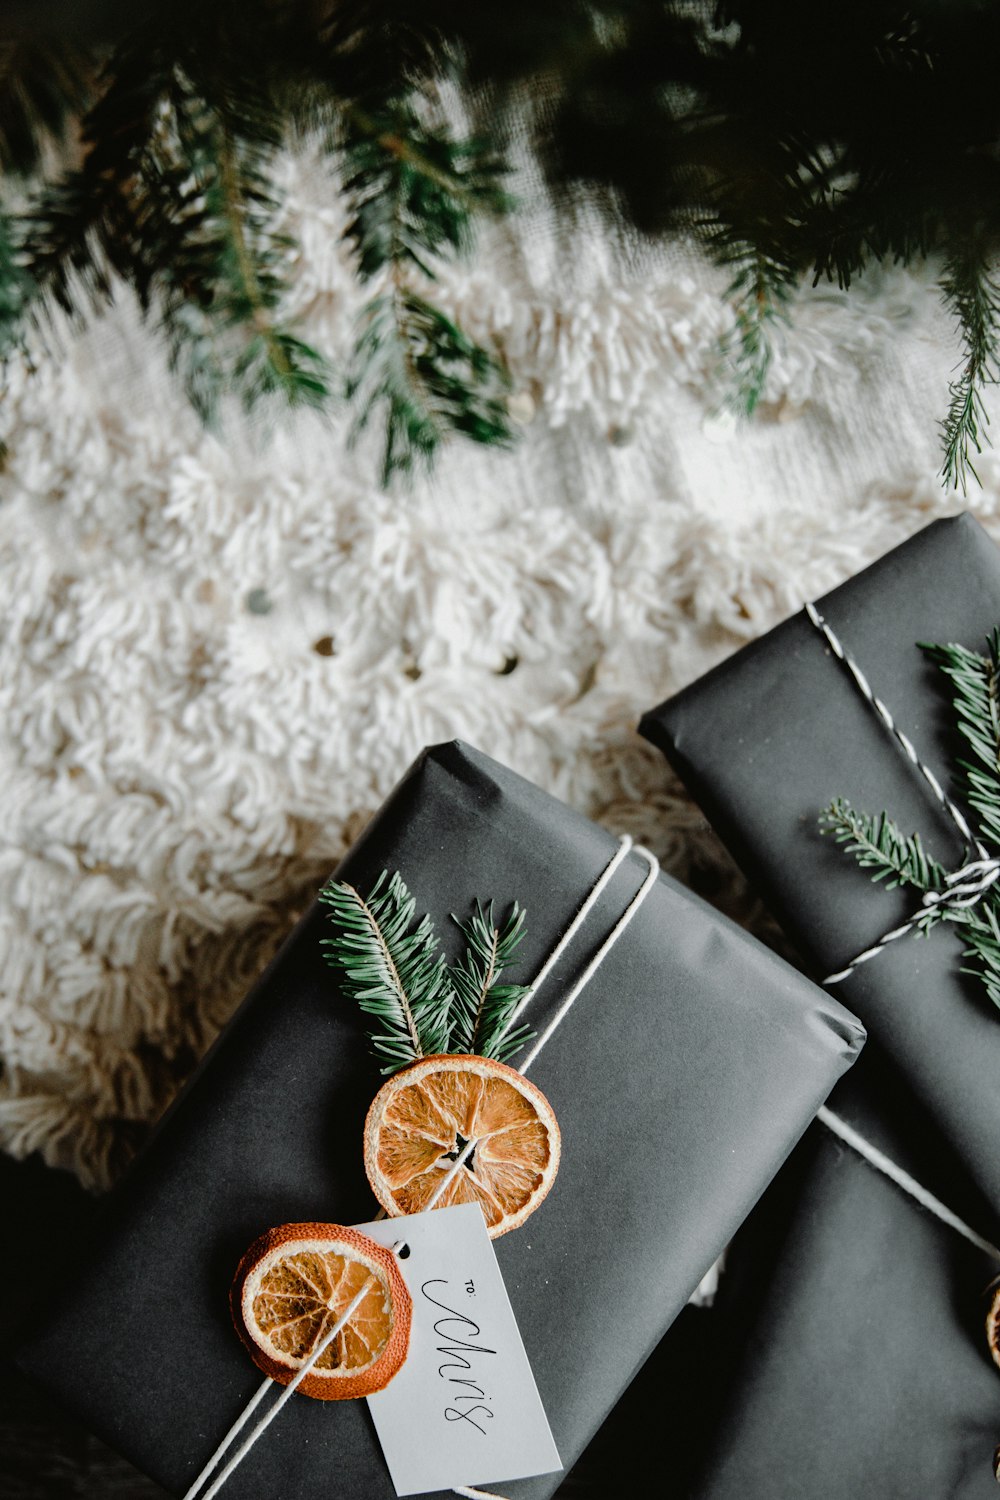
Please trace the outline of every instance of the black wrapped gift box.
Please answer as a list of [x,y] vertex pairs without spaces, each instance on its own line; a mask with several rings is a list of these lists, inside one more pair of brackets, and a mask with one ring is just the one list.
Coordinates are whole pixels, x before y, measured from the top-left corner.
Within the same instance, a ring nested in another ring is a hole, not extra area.
[[830,1137],[812,1142],[815,1160],[780,1254],[767,1271],[769,1294],[760,1305],[757,1326],[745,1342],[736,1397],[723,1406],[719,1425],[705,1451],[711,1464],[692,1492],[700,1500],[908,1500],[920,1494],[957,1500],[990,1500],[997,1492],[990,1459],[1000,1431],[1000,1386],[982,1340],[979,1348],[971,1334],[987,1281],[997,1268],[914,1206],[894,1199],[892,1187]]
[[[991,1284],[1000,1264],[920,1205],[819,1122],[811,1128],[734,1239],[712,1311],[688,1309],[670,1329],[578,1466],[582,1496],[604,1497],[612,1464],[622,1494],[639,1493],[654,1471],[673,1500],[983,1500],[997,1494],[990,1461],[1000,1436],[1000,1377],[989,1356],[983,1329]],[[933,1176],[952,1205],[963,1200],[965,1223],[997,1245],[998,1222],[902,1084],[870,1048],[838,1089],[838,1114],[925,1187]]]
[[[640,730],[663,750],[818,976],[834,973],[912,913],[919,900],[911,890],[878,887],[818,825],[819,813],[839,795],[866,812],[888,811],[905,832],[919,830],[930,853],[952,870],[963,863],[962,841],[924,783],[803,611],[797,614],[644,717]],[[1000,553],[971,516],[935,522],[820,601],[818,607],[943,786],[950,787],[952,766],[963,747],[954,730],[949,682],[915,644],[957,642],[984,652],[987,634],[1000,622]],[[913,936],[895,943],[833,990],[862,1018],[876,1047],[886,1053],[995,1208],[1000,1212],[1000,1015],[976,983],[962,975],[961,939],[947,922],[926,938]]]
[[[691,1500],[908,1500],[919,1495],[941,1500],[989,1500],[997,1494],[991,1459],[1000,1434],[1000,1377],[989,1356],[983,1329],[990,1285],[1000,1265],[960,1236],[817,1123],[739,1240],[716,1309],[732,1334],[737,1350],[730,1349],[732,1387],[719,1408]],[[869,1111],[865,1130],[893,1159],[907,1158],[909,1142],[898,1110],[891,1123]],[[969,1227],[980,1231],[990,1225],[981,1219]]]
[[[564,1465],[570,1466],[765,1187],[863,1041],[862,1028],[841,1006],[673,881],[662,877],[532,1070],[558,1114],[564,1143],[560,1171],[548,1199],[522,1229],[496,1242],[499,1261]],[[49,1299],[19,1361],[168,1490],[181,1495],[260,1381],[229,1322],[227,1291],[238,1257],[263,1228],[288,1220],[366,1221],[375,1209],[362,1169],[360,1127],[380,1080],[356,1008],[343,999],[318,945],[329,925],[316,905],[293,933],[111,1201],[92,1245],[67,1259],[67,1285]],[[337,872],[366,890],[383,868],[398,869],[450,943],[447,912],[466,913],[474,897],[527,906],[527,931],[517,978],[536,972],[616,847],[611,835],[479,752],[454,742],[423,753]],[[307,1500],[317,1495],[387,1497],[393,1494],[364,1402],[318,1403],[297,1396],[225,1487],[228,1496]],[[630,858],[605,890],[584,932],[525,1018],[542,1023],[638,889],[645,868]],[[547,1498],[560,1482],[557,1474],[503,1486],[512,1497]]]

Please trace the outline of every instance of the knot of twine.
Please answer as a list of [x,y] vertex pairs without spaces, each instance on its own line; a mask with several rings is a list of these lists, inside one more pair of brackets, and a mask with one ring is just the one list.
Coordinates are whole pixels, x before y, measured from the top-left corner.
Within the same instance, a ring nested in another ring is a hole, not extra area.
[[808,602],[804,608],[808,618],[826,640],[834,654],[845,666],[858,690],[924,780],[935,800],[955,826],[967,848],[973,848],[977,856],[946,876],[943,888],[924,892],[919,909],[901,925],[884,934],[877,942],[859,954],[842,970],[828,976],[822,981],[827,987],[839,983],[851,976],[860,966],[878,955],[888,946],[919,928],[937,907],[946,906],[951,909],[970,909],[976,906],[1000,879],[1000,857],[991,855],[983,843],[973,835],[963,812],[945,793],[933,771],[922,761],[911,741],[897,725],[888,707],[874,692],[864,672],[814,605]]
[[974,860],[947,876],[944,889],[924,892],[922,900],[925,907],[932,907],[946,902],[949,906],[967,908],[975,906],[1000,878],[1000,857],[986,857]]

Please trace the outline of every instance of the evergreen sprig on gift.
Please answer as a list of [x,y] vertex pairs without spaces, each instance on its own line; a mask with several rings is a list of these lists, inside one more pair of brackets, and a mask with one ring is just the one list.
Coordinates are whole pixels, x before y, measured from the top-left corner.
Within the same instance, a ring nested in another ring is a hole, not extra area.
[[515,902],[506,922],[499,928],[494,920],[492,903],[485,909],[476,901],[473,916],[465,924],[454,917],[466,940],[466,950],[451,970],[455,996],[452,1046],[454,1050],[506,1061],[518,1051],[533,1034],[528,1025],[509,1026],[514,1011],[530,989],[526,986],[501,982],[504,971],[510,967],[523,936],[525,913]]
[[448,1051],[454,990],[431,921],[427,914],[414,923],[415,900],[398,874],[382,873],[366,898],[346,882],[330,883],[320,893],[320,900],[329,906],[337,935],[320,941],[328,961],[340,971],[346,990],[374,1023],[370,1028],[373,1050],[384,1060],[383,1072],[390,1073],[421,1057]]
[[928,645],[923,648],[953,684],[957,729],[972,751],[974,760],[960,760],[958,766],[961,792],[978,815],[984,839],[1000,847],[1000,631],[999,627],[990,634],[986,657],[959,645],[938,646]]
[[336,934],[320,940],[326,961],[339,972],[345,990],[373,1020],[369,1028],[374,1050],[383,1064],[382,1073],[392,1073],[422,1057],[445,1053],[470,1053],[505,1061],[534,1034],[524,1024],[508,1029],[513,1010],[527,992],[526,986],[500,982],[523,936],[525,914],[516,902],[503,925],[495,924],[492,905],[475,902],[473,914],[466,923],[457,922],[467,942],[462,956],[450,967],[446,964],[429,914],[415,919],[416,902],[398,873],[382,872],[366,898],[347,882],[330,882],[321,890],[319,899],[327,906]]
[[[820,818],[821,831],[831,834],[876,881],[891,889],[905,884],[923,893],[936,892],[945,894],[918,914],[913,927],[924,934],[942,919],[957,925],[965,942],[963,971],[981,981],[992,1001],[1000,1007],[1000,882],[991,883],[973,904],[962,904],[957,881],[955,900],[949,901],[950,878],[944,866],[926,852],[919,834],[905,835],[885,811],[874,815],[856,812],[845,799],[836,799]],[[921,648],[952,683],[955,728],[972,750],[972,759],[959,758],[954,769],[958,792],[978,817],[978,841],[987,852],[1000,850],[1000,629],[994,629],[989,638],[986,656],[956,644],[921,644]],[[978,850],[965,850],[959,868],[982,857]]]
[[893,820],[884,812],[874,815],[856,812],[846,799],[836,799],[822,816],[822,825],[848,853],[853,853],[860,867],[874,871],[872,881],[884,883],[887,890],[908,884],[922,891],[943,889],[947,873],[942,865],[926,853],[918,833],[904,835]]

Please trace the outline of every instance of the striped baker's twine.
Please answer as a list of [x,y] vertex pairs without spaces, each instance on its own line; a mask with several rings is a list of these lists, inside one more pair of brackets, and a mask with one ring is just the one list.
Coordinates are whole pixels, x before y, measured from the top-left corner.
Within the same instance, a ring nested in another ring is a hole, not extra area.
[[966,844],[974,846],[981,859],[988,859],[988,852],[973,834],[961,809],[947,796],[932,770],[920,759],[912,742],[896,724],[890,710],[874,692],[861,668],[846,650],[829,624],[812,603],[806,603],[805,611],[813,625],[823,634],[835,656],[844,663],[859,690],[900,745],[910,761],[927,782],[936,800],[951,818]]
[[945,904],[953,908],[974,907],[1000,878],[1000,858],[994,857],[972,832],[962,811],[944,791],[934,773],[920,758],[911,740],[898,726],[886,704],[876,695],[861,668],[847,651],[832,628],[812,603],[806,603],[805,611],[810,621],[824,637],[836,657],[844,664],[859,691],[900,746],[911,763],[924,779],[937,802],[951,819],[967,847],[974,848],[978,857],[947,876],[944,890],[924,892],[920,909],[902,924],[885,934],[873,945],[856,956],[844,969],[828,976],[821,982],[830,987],[848,978],[862,965],[875,957],[891,944],[916,930],[936,907]]

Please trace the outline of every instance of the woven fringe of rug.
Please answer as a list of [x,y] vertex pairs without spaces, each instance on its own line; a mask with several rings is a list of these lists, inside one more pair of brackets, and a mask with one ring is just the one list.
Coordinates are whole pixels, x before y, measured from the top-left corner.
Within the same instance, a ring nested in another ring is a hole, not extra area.
[[[538,199],[513,238],[498,229],[471,270],[451,273],[441,294],[479,336],[502,339],[514,378],[524,440],[509,456],[451,448],[433,479],[389,496],[375,488],[372,451],[347,449],[344,416],[282,422],[271,439],[231,418],[221,434],[204,433],[171,385],[161,350],[125,295],[113,313],[13,375],[0,527],[0,1056],[0,1149],[69,1167],[92,1187],[110,1182],[335,863],[423,744],[466,737],[614,830],[639,836],[676,873],[746,920],[762,921],[734,869],[661,760],[633,731],[639,712],[932,518],[958,508],[937,486],[934,423],[956,355],[927,275],[898,272],[852,294],[805,293],[772,371],[760,422],[735,434],[719,419],[718,342],[728,320],[716,280],[687,252],[613,244],[582,208],[568,229]],[[345,351],[357,305],[336,196],[309,155],[287,158],[285,218],[304,248],[295,268],[294,309],[335,362]],[[1000,537],[1000,465],[987,457],[971,509]]]

